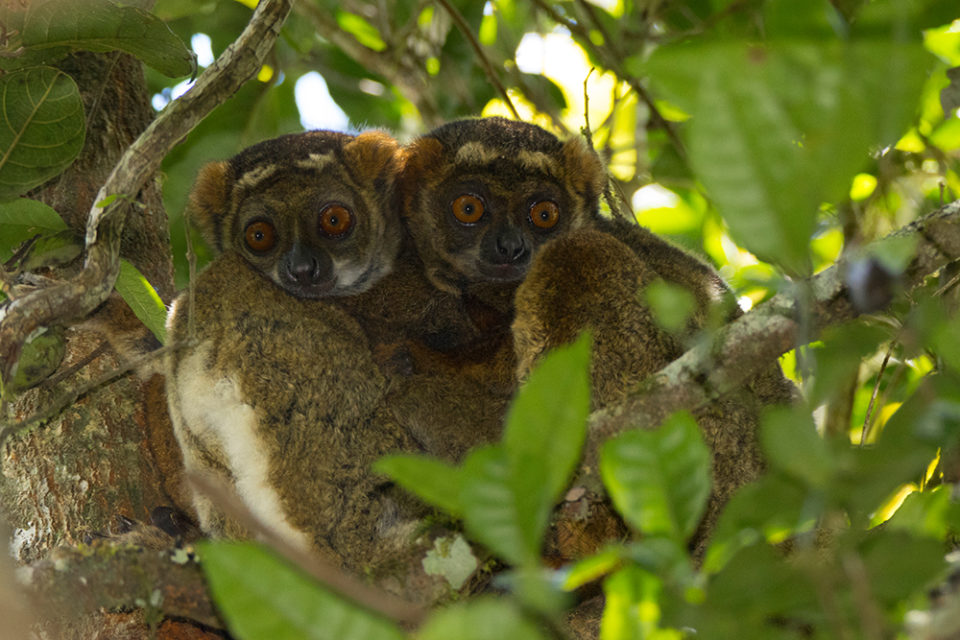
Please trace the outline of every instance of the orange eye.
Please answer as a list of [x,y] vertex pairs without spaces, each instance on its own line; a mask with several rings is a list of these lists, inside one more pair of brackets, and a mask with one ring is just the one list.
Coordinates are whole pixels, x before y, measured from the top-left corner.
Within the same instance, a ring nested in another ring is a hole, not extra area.
[[319,222],[320,229],[325,235],[335,238],[340,237],[346,234],[352,229],[354,222],[354,218],[352,214],[345,206],[338,204],[330,204],[321,211]]
[[530,218],[532,223],[537,227],[544,230],[553,228],[558,222],[560,213],[558,205],[552,201],[546,200],[535,203],[530,209]]
[[276,243],[276,233],[275,228],[270,222],[264,221],[256,221],[247,226],[244,236],[247,246],[253,251],[259,253],[263,253],[272,249]]
[[484,202],[478,197],[467,193],[456,198],[452,204],[452,211],[457,220],[466,224],[471,224],[480,220],[484,213]]

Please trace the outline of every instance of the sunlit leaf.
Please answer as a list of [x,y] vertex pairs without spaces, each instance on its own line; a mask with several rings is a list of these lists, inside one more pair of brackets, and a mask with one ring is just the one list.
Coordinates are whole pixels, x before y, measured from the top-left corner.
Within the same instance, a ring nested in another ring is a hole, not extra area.
[[609,441],[603,446],[600,466],[604,482],[618,510],[630,524],[646,535],[662,535],[683,542],[693,533],[704,511],[710,491],[710,453],[695,421],[688,413],[677,413],[658,429],[629,431]]
[[20,10],[20,3],[8,3],[4,5],[7,33],[16,33],[16,44],[24,48],[22,55],[0,59],[0,68],[12,69],[32,64],[52,62],[74,51],[81,50],[100,52],[119,50],[132,54],[148,65],[170,77],[186,76],[194,72],[196,65],[194,55],[163,21],[141,8],[116,4],[108,0],[33,0]]
[[141,273],[132,264],[125,260],[121,260],[120,270],[115,285],[117,291],[135,314],[163,345],[166,340],[165,326],[167,311],[165,305],[155,290]]
[[50,67],[39,67],[0,76],[0,201],[13,198],[57,175],[73,162],[83,145],[85,134],[85,120],[83,107],[78,89],[73,79],[61,71]]
[[871,146],[892,143],[904,132],[914,111],[932,58],[923,50],[918,33],[912,42],[884,36],[896,32],[896,25],[888,25],[849,43],[801,37],[772,41],[763,47],[730,41],[710,40],[691,45],[660,48],[642,67],[668,95],[694,116],[687,126],[690,160],[740,244],[762,258],[796,273],[808,273],[811,267],[807,245],[814,230],[820,202],[842,200],[853,175],[866,164]]
[[240,640],[401,640],[405,635],[390,623],[335,595],[263,548],[251,543],[201,542],[200,547],[201,563],[219,611],[225,619],[232,635]]

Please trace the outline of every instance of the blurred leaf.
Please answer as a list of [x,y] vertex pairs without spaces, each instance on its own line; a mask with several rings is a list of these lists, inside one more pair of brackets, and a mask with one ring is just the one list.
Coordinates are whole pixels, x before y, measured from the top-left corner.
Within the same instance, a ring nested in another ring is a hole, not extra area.
[[0,68],[11,69],[54,61],[76,50],[103,52],[119,50],[132,54],[148,65],[170,77],[191,75],[196,69],[195,57],[188,47],[157,17],[138,7],[117,5],[107,0],[31,0],[25,10],[17,10],[18,2],[5,3],[7,32],[16,31],[19,44],[26,49],[22,56],[11,58],[0,57]]
[[562,587],[567,590],[574,590],[609,573],[621,565],[626,551],[620,547],[612,547],[603,550],[596,554],[580,560],[567,570],[567,574]]
[[682,543],[694,532],[703,514],[710,491],[710,453],[694,420],[688,413],[676,413],[656,430],[632,430],[606,442],[602,448],[600,468],[604,482],[617,509],[631,525],[647,536],[664,535]]
[[353,35],[357,40],[361,44],[375,51],[383,51],[387,45],[383,40],[379,31],[364,18],[362,16],[344,11],[337,11],[336,18],[339,26],[345,31]]
[[945,540],[949,532],[958,530],[957,526],[960,522],[960,506],[951,499],[951,487],[942,485],[929,490],[911,492],[884,526],[887,531],[902,531],[918,537],[926,537],[936,540]]
[[931,582],[934,578],[946,568],[943,543],[929,538],[915,538],[903,532],[883,532],[873,536],[867,536],[860,546],[860,551],[866,569],[870,592],[885,607],[891,606],[913,594]]
[[604,640],[643,640],[649,638],[660,640],[678,640],[683,637],[678,631],[668,632],[659,630],[659,615],[658,598],[662,587],[660,582],[656,577],[636,566],[626,566],[619,570],[604,581],[605,605],[600,627],[600,637]]
[[696,309],[696,301],[692,293],[686,288],[661,280],[657,280],[648,285],[643,293],[656,321],[662,328],[671,333],[677,333],[684,329],[689,318]]
[[66,340],[62,327],[43,327],[29,336],[22,348],[20,356],[13,368],[11,380],[8,384],[2,385],[4,393],[17,393],[33,387],[41,383],[56,371],[63,359],[66,349]]
[[[485,545],[513,565],[537,565],[541,539],[546,522],[542,515],[527,508],[529,499],[525,499],[525,490],[511,473],[511,467],[507,456],[501,446],[490,446],[472,451],[464,462],[462,486],[460,497],[465,525],[473,538]],[[535,495],[543,493],[534,490]]]
[[202,541],[199,545],[201,563],[219,612],[223,615],[232,635],[241,640],[400,640],[405,636],[399,629],[371,613],[335,595],[263,548],[253,543],[216,542]]
[[847,380],[858,371],[863,359],[876,351],[881,344],[889,338],[889,334],[881,328],[858,322],[854,322],[829,328],[825,331],[820,344],[808,350],[815,357],[816,373],[810,393],[810,403],[815,406],[827,401],[839,390],[843,388]]
[[39,201],[25,198],[21,198],[7,202],[0,202],[0,259],[5,260],[12,255],[14,248],[26,240],[40,233],[65,230],[66,225],[54,209]]
[[163,302],[152,286],[140,272],[128,261],[121,259],[120,270],[115,284],[115,288],[137,317],[154,335],[163,345],[166,341],[165,327],[167,310]]
[[728,41],[704,41],[693,45],[660,47],[636,72],[650,73],[657,86],[693,116],[687,127],[691,163],[716,202],[737,241],[764,260],[784,266],[789,272],[807,274],[811,269],[807,247],[821,202],[842,200],[852,176],[866,163],[871,146],[892,143],[903,133],[915,109],[931,58],[923,49],[917,32],[912,42],[900,41],[895,22],[851,42],[825,41],[822,37],[773,40],[763,47]]
[[438,459],[414,454],[398,454],[383,457],[373,465],[374,471],[384,474],[428,503],[440,507],[452,515],[459,516],[462,512],[459,499],[462,475],[460,470]]
[[816,591],[799,569],[787,562],[770,546],[763,544],[745,548],[736,554],[709,583],[706,600],[688,623],[696,628],[703,638],[731,638],[764,640],[768,638],[801,638],[785,629],[800,627],[810,619],[817,619],[820,600]]
[[586,421],[589,414],[590,394],[589,366],[591,345],[591,336],[585,333],[572,344],[554,349],[536,365],[514,399],[507,417],[503,441],[505,450],[511,465],[521,481],[530,483],[529,490],[530,494],[541,493],[543,502],[536,507],[538,511],[546,507],[547,511],[560,496],[576,466],[586,434]]
[[515,604],[504,599],[495,599],[489,596],[483,596],[467,602],[452,605],[435,611],[414,637],[418,640],[541,640],[547,637],[536,624],[524,617]]
[[768,473],[757,481],[741,487],[726,504],[713,531],[703,564],[703,570],[708,573],[716,573],[742,548],[758,543],[782,541],[788,537],[811,527],[820,515],[823,507],[823,502],[794,482],[777,473]]
[[0,76],[0,151],[0,201],[11,199],[59,174],[73,162],[83,145],[85,134],[85,120],[83,106],[77,86],[67,74],[50,67],[40,67]]
[[787,408],[775,408],[767,412],[762,419],[761,432],[761,441],[771,467],[778,469],[814,488],[825,488],[835,473],[835,461],[830,447],[818,434],[810,414],[799,409]]

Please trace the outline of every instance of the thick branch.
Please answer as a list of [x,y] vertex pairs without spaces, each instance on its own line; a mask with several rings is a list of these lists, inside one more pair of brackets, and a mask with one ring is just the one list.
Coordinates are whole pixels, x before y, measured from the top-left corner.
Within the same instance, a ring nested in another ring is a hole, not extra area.
[[[591,423],[591,436],[594,445],[627,428],[656,426],[672,413],[680,409],[694,410],[735,389],[759,373],[778,357],[802,343],[801,338],[812,341],[823,328],[857,316],[842,276],[846,265],[841,261],[813,278],[811,282],[813,297],[807,313],[810,321],[808,335],[801,334],[795,299],[789,294],[780,294],[721,329],[708,342],[698,345],[648,379],[621,406],[595,413]],[[903,276],[902,285],[908,291],[922,284],[924,280],[952,261],[960,258],[960,200],[916,221],[896,232],[895,236],[914,236],[917,242],[916,255]]]
[[35,601],[35,610],[46,612],[62,623],[102,609],[112,610],[127,609],[137,606],[151,606],[169,617],[185,618],[208,626],[223,627],[211,602],[204,577],[196,561],[183,551],[170,552],[123,545],[99,544],[85,549],[59,548],[48,558],[31,565],[21,573],[21,581]]
[[[120,239],[129,203],[158,168],[165,154],[212,110],[232,95],[259,70],[262,60],[270,50],[291,7],[291,0],[263,0],[243,33],[200,77],[190,90],[168,106],[125,152],[99,192],[88,218],[86,236],[86,260],[83,270],[71,280],[37,291],[11,302],[0,324],[0,378],[8,381],[26,338],[39,327],[85,316],[106,299],[112,289],[118,273]],[[117,196],[113,202],[104,202],[110,196]]]

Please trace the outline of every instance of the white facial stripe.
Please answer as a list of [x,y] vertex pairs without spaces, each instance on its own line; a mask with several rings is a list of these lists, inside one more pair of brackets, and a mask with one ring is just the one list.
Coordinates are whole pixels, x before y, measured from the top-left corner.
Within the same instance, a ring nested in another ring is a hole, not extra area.
[[523,150],[518,155],[518,160],[522,167],[527,170],[534,170],[553,175],[559,175],[558,167],[554,158],[544,152]]
[[296,160],[294,163],[298,168],[319,170],[334,160],[334,155],[332,150],[325,153],[311,153],[307,158]]
[[468,142],[461,147],[457,152],[455,159],[455,164],[470,164],[474,165],[487,164],[497,159],[500,155],[498,150],[489,148],[480,142]]
[[237,182],[234,190],[247,190],[256,187],[260,182],[274,174],[280,168],[276,165],[259,166],[243,174]]

